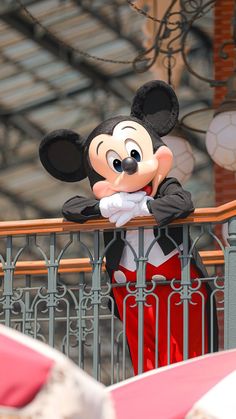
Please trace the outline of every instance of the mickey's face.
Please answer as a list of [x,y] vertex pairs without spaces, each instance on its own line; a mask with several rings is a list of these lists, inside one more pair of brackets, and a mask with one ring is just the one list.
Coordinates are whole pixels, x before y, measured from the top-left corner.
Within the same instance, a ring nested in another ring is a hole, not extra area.
[[108,119],[95,128],[86,141],[73,131],[65,129],[54,131],[46,135],[42,141],[39,150],[41,162],[48,172],[56,178],[68,182],[75,182],[88,177],[95,196],[99,199],[120,192],[133,192],[144,188],[149,195],[154,196],[160,183],[166,176],[171,168],[172,162],[172,153],[164,144],[160,137],[164,136],[175,126],[178,116],[178,100],[172,88],[164,82],[158,80],[145,83],[136,93],[131,108],[131,113],[129,117],[119,116]]
[[132,192],[137,191],[151,184],[151,195],[155,194],[155,181],[158,170],[163,165],[162,158],[166,159],[166,172],[170,169],[172,161],[172,153],[167,147],[163,146],[154,153],[152,139],[146,128],[140,123],[128,119],[117,124],[114,129],[112,135],[104,134],[97,135],[91,142],[89,148],[89,156],[90,164],[96,172],[105,179],[97,182],[93,186],[93,191],[96,197],[100,199],[118,192]]

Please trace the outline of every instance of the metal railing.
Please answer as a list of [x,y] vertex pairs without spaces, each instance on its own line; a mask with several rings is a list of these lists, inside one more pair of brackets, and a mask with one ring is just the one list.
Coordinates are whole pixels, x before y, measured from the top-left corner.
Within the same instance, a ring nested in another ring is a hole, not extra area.
[[[159,347],[158,330],[160,325],[158,287],[165,286],[171,289],[167,310],[167,357],[170,362],[171,309],[170,302],[173,296],[178,296],[178,304],[182,306],[183,316],[183,359],[189,358],[189,311],[196,295],[201,295],[201,284],[207,281],[211,286],[210,307],[208,314],[209,336],[214,336],[214,299],[216,304],[221,335],[220,346],[226,348],[236,348],[236,201],[215,208],[198,209],[186,219],[173,221],[168,227],[158,228],[157,237],[145,251],[144,244],[145,231],[156,225],[153,217],[137,218],[128,223],[124,228],[114,229],[114,225],[103,219],[90,221],[84,224],[71,223],[60,219],[7,222],[0,222],[0,279],[1,283],[0,296],[0,322],[31,336],[46,342],[62,351],[93,376],[108,385],[133,375],[133,371],[126,339],[126,304],[132,305],[137,313],[138,331],[137,356],[138,362],[137,371],[141,372],[143,368],[145,324],[144,320],[146,307],[150,306],[150,296],[155,300],[156,308],[155,331],[155,359],[157,368]],[[136,266],[137,278],[135,283],[111,283],[105,270],[105,261],[108,248],[103,246],[103,231],[112,231],[114,244],[118,233],[126,241],[124,231],[137,230],[139,238],[138,249],[132,249]],[[181,225],[183,233],[183,248],[172,240],[181,261],[181,277],[168,279],[161,278],[146,280],[146,266],[150,252],[159,236],[164,233],[169,240],[171,236],[171,229]],[[207,277],[195,279],[191,278],[190,265],[195,245],[199,249],[207,270]],[[112,291],[120,287],[126,288],[127,296],[124,304],[123,323],[117,318]],[[228,244],[223,243],[216,226],[228,222]],[[202,352],[204,354],[205,325],[202,319]],[[210,351],[214,350],[213,339],[210,339]],[[202,302],[202,318],[206,315],[204,306]],[[224,333],[223,338],[221,324],[222,320]],[[130,299],[133,304],[126,303]]]

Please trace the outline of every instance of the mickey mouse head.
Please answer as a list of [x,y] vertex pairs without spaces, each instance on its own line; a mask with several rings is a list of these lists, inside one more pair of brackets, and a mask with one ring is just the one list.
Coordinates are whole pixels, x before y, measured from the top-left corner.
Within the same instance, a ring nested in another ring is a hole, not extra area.
[[51,175],[63,181],[73,182],[88,178],[95,197],[101,199],[119,192],[133,192],[150,188],[149,196],[155,196],[159,183],[164,179],[171,168],[173,156],[169,148],[165,146],[160,137],[165,135],[173,128],[177,121],[179,108],[177,98],[172,88],[162,81],[151,81],[139,88],[132,103],[130,116],[118,116],[108,119],[97,126],[85,140],[76,133],[70,130],[64,129],[54,131],[46,135],[41,142],[39,151],[42,164]]

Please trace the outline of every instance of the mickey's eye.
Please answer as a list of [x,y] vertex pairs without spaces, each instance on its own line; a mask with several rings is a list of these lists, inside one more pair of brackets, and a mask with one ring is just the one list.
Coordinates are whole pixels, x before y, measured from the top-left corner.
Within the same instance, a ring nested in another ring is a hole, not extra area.
[[125,143],[126,149],[130,157],[132,157],[138,162],[140,162],[142,159],[142,152],[140,148],[136,142],[134,140],[128,139]]
[[107,153],[106,157],[109,167],[114,171],[118,173],[122,172],[123,170],[121,164],[121,158],[115,151],[111,150],[110,149]]

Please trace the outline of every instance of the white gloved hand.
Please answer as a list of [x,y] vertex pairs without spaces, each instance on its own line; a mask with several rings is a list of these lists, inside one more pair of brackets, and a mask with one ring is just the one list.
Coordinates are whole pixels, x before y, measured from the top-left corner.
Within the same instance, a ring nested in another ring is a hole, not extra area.
[[109,221],[115,223],[117,228],[125,224],[132,219],[138,216],[149,216],[150,212],[147,206],[147,201],[149,200],[153,200],[153,198],[145,195],[140,202],[137,202],[134,207],[128,210],[120,210],[113,214],[109,217]]
[[99,203],[100,212],[104,218],[108,218],[117,212],[122,210],[123,211],[131,210],[135,207],[136,203],[140,202],[143,198],[145,194],[145,192],[141,191],[133,193],[121,192],[120,192],[107,197],[102,198]]

